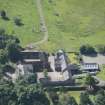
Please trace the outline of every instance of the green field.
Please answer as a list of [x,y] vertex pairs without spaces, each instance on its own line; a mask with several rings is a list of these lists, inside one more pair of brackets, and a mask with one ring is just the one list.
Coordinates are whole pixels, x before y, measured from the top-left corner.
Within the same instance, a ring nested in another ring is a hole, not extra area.
[[43,4],[44,12],[48,29],[49,31],[49,41],[47,42],[42,46],[41,47],[45,49],[46,49],[54,51],[56,49],[62,48],[68,50],[66,51],[74,50],[78,50],[79,46],[83,44],[90,44],[94,46],[101,44],[105,44],[105,0],[87,0],[89,1],[83,0],[43,0]]
[[[39,17],[36,6],[36,1],[34,0],[0,0],[0,10],[5,10],[7,15],[8,16],[10,20],[9,21],[3,20],[4,19],[0,18],[0,28],[4,28],[8,34],[13,34],[19,37],[22,45],[24,46],[30,43],[38,41],[42,39],[43,37],[41,32],[40,31],[39,27],[40,23],[39,21]],[[23,24],[25,25],[22,26],[16,26],[14,22],[14,18],[17,17],[21,19]]]
[[[83,0],[42,0],[42,5],[47,27],[49,32],[49,37],[48,41],[43,44],[39,46],[40,48],[51,52],[61,48],[66,50],[68,51],[75,50],[77,51],[80,46],[81,45],[86,44],[90,44],[94,46],[101,44],[105,44],[105,0],[87,0],[89,1]],[[5,10],[10,20],[6,21],[0,18],[0,28],[4,28],[8,34],[13,34],[19,37],[21,42],[22,46],[25,46],[30,43],[39,41],[39,40],[43,39],[43,35],[40,31],[40,22],[37,8],[36,7],[36,0],[0,0],[0,10]],[[19,27],[14,24],[14,18],[17,17],[21,18],[24,25]]]

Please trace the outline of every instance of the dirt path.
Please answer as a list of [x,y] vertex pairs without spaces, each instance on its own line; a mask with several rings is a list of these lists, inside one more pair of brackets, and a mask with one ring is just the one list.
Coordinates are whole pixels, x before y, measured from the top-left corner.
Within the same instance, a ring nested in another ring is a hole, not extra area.
[[47,41],[48,41],[48,31],[45,20],[43,12],[42,4],[40,3],[43,1],[39,0],[36,0],[36,3],[38,12],[40,19],[40,29],[43,34],[43,39],[37,42],[29,44],[28,46],[27,44],[27,47],[32,49],[36,47],[38,45],[42,44]]

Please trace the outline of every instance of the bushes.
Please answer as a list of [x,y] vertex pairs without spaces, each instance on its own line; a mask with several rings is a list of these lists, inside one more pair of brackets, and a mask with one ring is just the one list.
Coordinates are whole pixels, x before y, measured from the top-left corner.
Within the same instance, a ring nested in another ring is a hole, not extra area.
[[14,23],[18,26],[22,26],[23,24],[21,19],[16,17],[15,19],[14,17]]
[[86,55],[97,54],[97,53],[101,54],[105,54],[105,45],[98,45],[97,44],[96,49],[93,47],[89,45],[82,45],[80,48],[80,53]]
[[93,47],[89,45],[82,45],[80,48],[80,53],[86,55],[96,54],[97,53],[94,47]]
[[2,19],[7,20],[9,20],[9,18],[8,18],[5,10],[2,10],[0,13]]

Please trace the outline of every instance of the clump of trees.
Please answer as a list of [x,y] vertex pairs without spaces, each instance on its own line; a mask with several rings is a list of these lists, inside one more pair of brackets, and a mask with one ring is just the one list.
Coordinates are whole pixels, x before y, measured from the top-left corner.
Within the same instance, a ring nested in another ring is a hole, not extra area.
[[[39,87],[41,86],[40,85],[36,83],[32,84],[28,84],[28,82],[24,82],[24,84],[22,83],[21,85],[19,81],[18,81],[14,84],[12,82],[8,82],[4,81],[1,83],[0,81],[0,105],[50,105],[49,101],[44,91],[40,89],[43,89]],[[20,82],[21,81],[25,81],[23,80],[22,79],[24,78],[21,78]]]
[[20,42],[18,38],[12,35],[8,35],[4,32],[6,31],[2,29],[1,29],[0,33],[1,31],[0,40],[0,63],[3,64],[4,64],[9,61],[14,62],[15,62],[21,59],[20,50],[21,50],[21,46],[19,44]]
[[95,99],[94,105],[105,105],[105,91],[103,89],[101,90],[96,94]]
[[80,99],[80,105],[94,105],[90,98],[89,99],[89,94],[87,92],[83,92],[82,94],[81,92]]
[[6,64],[8,61],[8,56],[7,51],[6,51],[2,49],[0,51],[0,63],[2,64]]
[[80,48],[80,53],[86,55],[90,55],[97,54],[97,53],[94,47],[93,47],[89,45],[82,45]]
[[78,105],[74,97],[70,96],[70,94],[64,93],[63,93],[59,95],[59,104],[57,105]]
[[86,77],[84,83],[85,81],[85,85],[87,85],[89,90],[94,90],[94,88],[97,83],[97,81],[93,78],[95,77],[92,77],[89,73]]

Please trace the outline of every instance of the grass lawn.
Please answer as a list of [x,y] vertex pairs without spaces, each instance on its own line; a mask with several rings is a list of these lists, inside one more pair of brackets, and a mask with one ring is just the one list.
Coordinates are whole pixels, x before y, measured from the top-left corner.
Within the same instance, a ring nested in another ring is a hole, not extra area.
[[105,80],[105,64],[101,69],[101,70],[97,75],[100,79]]
[[50,51],[54,51],[60,48],[62,48],[66,50],[66,51],[77,50],[80,46],[80,45],[86,44],[90,44],[94,46],[101,44],[105,44],[105,0],[87,0],[89,1],[83,0],[43,0],[43,8],[45,16],[48,29],[49,33],[49,41],[42,45],[41,48]]
[[[0,10],[5,10],[10,20],[9,21],[3,20],[4,19],[0,18],[0,28],[4,28],[8,34],[13,34],[19,37],[20,40],[22,45],[24,46],[30,43],[35,42],[41,39],[42,37],[43,39],[42,33],[40,31],[39,24],[40,26],[39,17],[39,16],[37,12],[36,4],[36,0],[0,0]],[[15,17],[17,17],[21,19],[23,24],[25,25],[21,26],[20,27],[15,25],[14,20]]]

